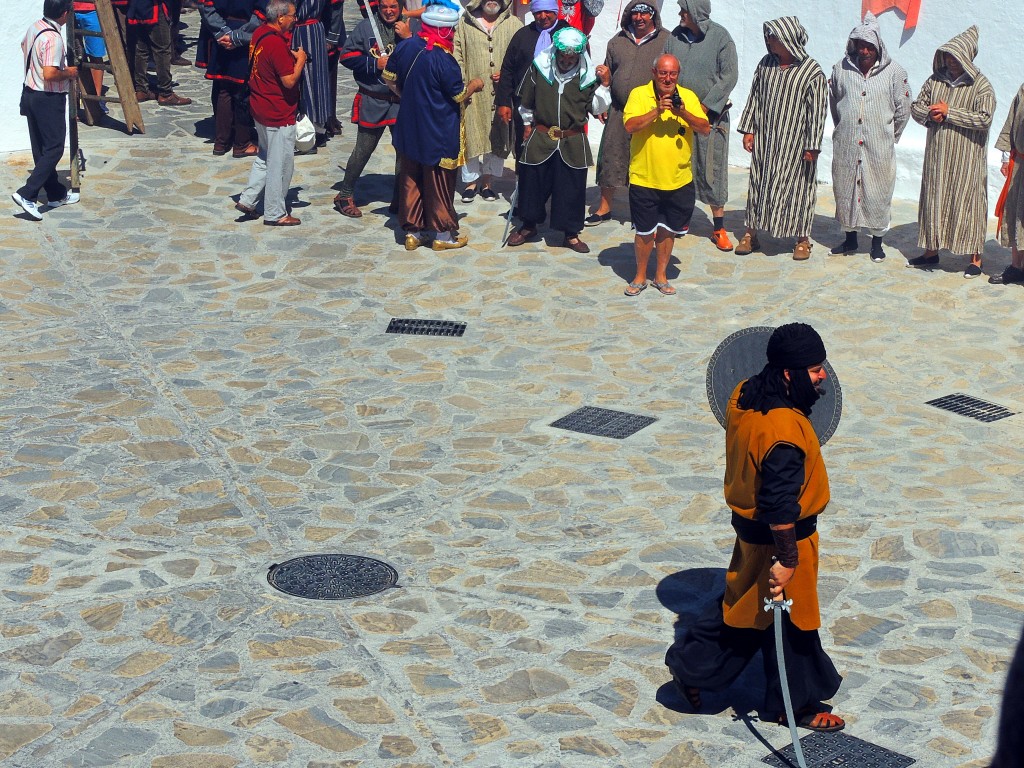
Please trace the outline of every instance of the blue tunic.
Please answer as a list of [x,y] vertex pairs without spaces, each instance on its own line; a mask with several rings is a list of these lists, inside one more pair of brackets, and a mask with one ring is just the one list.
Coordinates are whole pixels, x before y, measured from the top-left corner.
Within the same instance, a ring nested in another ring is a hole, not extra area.
[[398,43],[389,60],[383,76],[386,80],[397,83],[401,91],[401,106],[393,136],[394,146],[401,155],[424,165],[453,169],[464,164],[464,140],[461,124],[461,102],[464,97],[465,87],[461,71],[453,56],[438,45],[428,50],[425,41],[417,35]]

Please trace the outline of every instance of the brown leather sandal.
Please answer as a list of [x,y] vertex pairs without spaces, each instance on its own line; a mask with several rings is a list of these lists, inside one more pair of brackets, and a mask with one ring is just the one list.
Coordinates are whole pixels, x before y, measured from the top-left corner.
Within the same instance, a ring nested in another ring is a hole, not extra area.
[[353,197],[346,197],[336,196],[333,202],[334,208],[341,214],[347,217],[354,218],[361,218],[363,214],[356,205]]
[[737,255],[747,255],[755,251],[760,250],[761,246],[756,237],[755,237],[748,233],[745,233],[740,240],[735,249],[734,253]]

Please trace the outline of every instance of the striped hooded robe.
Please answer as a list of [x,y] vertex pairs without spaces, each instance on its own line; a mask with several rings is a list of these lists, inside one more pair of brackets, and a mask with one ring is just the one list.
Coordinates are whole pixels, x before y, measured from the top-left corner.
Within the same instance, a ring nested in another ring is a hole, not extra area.
[[300,110],[317,126],[323,127],[329,117],[333,116],[329,80],[327,39],[325,29],[320,19],[323,15],[327,0],[295,0],[297,21],[292,30],[292,51],[302,47],[308,56],[300,81]]
[[1024,242],[1019,235],[1019,231],[1024,225],[1024,85],[1022,85],[1012,103],[1006,120],[995,145],[996,149],[1009,153],[1013,159],[1013,170],[1008,179],[1004,204],[1002,226],[1000,232],[1000,243],[1006,247],[1016,246],[1024,249]]
[[[956,254],[980,254],[985,241],[987,225],[987,140],[997,100],[990,83],[972,63],[977,53],[978,29],[973,26],[939,48],[933,60],[933,75],[926,81],[911,108],[913,119],[927,128],[927,135],[919,207],[919,246],[927,250],[947,249]],[[954,86],[945,66],[944,53],[952,54],[965,70]],[[948,117],[938,124],[929,119],[929,105],[941,102],[949,104]]]
[[820,150],[827,110],[828,82],[819,64],[808,56],[804,47],[809,36],[795,15],[764,22],[764,34],[776,36],[795,59],[793,64],[784,68],[780,66],[778,58],[769,53],[757,64],[747,102],[738,126],[738,132],[754,134],[754,147],[752,151],[745,226],[777,237],[809,236],[816,200],[816,162],[808,163],[803,160],[803,152]]
[[[907,74],[903,67],[890,59],[874,15],[868,12],[863,22],[851,32],[844,59],[835,65],[829,83],[829,104],[834,124],[832,174],[836,206],[836,217],[845,231],[852,231],[862,227],[874,230],[888,230],[896,177],[895,148],[910,117],[910,96]],[[855,41],[867,41],[878,50],[878,61],[865,76],[856,63]]]

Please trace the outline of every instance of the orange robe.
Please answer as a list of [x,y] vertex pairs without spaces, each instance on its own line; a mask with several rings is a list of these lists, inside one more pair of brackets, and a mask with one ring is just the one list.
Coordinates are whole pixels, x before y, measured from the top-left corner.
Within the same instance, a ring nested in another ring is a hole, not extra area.
[[[820,514],[830,501],[829,485],[818,439],[808,418],[797,408],[776,408],[763,415],[760,411],[738,409],[737,401],[743,382],[732,393],[727,409],[725,501],[736,515],[753,520],[757,519],[756,499],[760,484],[761,463],[774,447],[781,444],[794,446],[804,454],[804,481],[799,493],[800,520]],[[750,544],[737,538],[726,578],[723,617],[726,624],[738,628],[766,629],[773,623],[773,613],[764,611],[764,599],[769,597],[769,571],[775,545]],[[817,590],[818,556],[818,536],[816,532],[797,542],[799,563],[786,590],[786,597],[794,600],[790,618],[796,627],[806,631],[819,629],[821,623]]]

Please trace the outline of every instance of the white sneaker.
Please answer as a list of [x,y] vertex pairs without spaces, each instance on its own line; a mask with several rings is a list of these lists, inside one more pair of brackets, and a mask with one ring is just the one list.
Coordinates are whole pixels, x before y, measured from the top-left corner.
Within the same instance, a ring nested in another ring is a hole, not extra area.
[[80,201],[80,193],[69,190],[63,199],[55,201],[50,201],[47,206],[52,209],[60,206],[76,204]]
[[38,205],[35,201],[31,201],[24,198],[16,192],[11,195],[13,200],[18,205],[31,217],[37,221],[41,221],[43,217],[39,210]]

